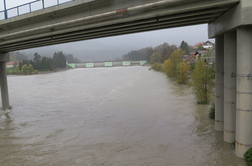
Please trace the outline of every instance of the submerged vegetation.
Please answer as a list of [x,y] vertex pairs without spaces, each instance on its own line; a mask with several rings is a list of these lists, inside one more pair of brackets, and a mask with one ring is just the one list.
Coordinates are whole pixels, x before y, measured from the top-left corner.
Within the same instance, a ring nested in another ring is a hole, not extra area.
[[212,101],[211,106],[209,110],[209,118],[211,119],[215,119],[215,103],[213,102]]
[[[196,58],[196,62],[193,64],[188,64],[183,60],[183,56],[188,52],[188,47],[187,43],[183,41],[181,45],[180,49],[175,50],[168,56],[160,56],[159,52],[154,52],[150,57],[150,61],[153,65],[152,64],[152,69],[163,72],[169,77],[175,79],[177,83],[182,84],[188,84],[190,88],[191,86],[196,98],[198,104],[209,104],[211,101],[214,91],[213,92],[214,85],[215,71],[214,67],[209,64],[208,60],[211,53],[209,50],[204,56],[200,56]],[[212,103],[209,114],[210,119],[214,119],[215,115],[215,108],[214,103]],[[162,54],[167,55],[166,52]]]
[[195,68],[196,69],[192,72],[191,81],[191,85],[196,96],[197,102],[199,104],[208,104],[210,101],[211,97],[213,93],[214,82],[213,81],[213,76],[215,72],[214,68],[210,68],[208,61],[204,60],[201,58],[199,58],[196,63]]
[[247,163],[247,166],[252,166],[252,148],[251,148],[247,150],[244,155],[244,158]]

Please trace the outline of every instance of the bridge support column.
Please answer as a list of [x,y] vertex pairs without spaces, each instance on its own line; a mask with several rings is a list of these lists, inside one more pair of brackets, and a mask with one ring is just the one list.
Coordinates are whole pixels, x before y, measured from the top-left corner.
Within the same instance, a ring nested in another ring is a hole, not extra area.
[[9,54],[7,53],[0,53],[0,81],[1,91],[2,105],[2,109],[9,109],[10,107],[9,102],[8,87],[7,80],[6,65],[6,61],[9,61]]
[[236,40],[237,36],[236,31],[234,32],[229,32],[225,33],[224,38],[224,141],[231,143],[235,141],[235,137],[236,119],[236,61],[237,49]]
[[236,102],[237,100],[236,116],[236,156],[243,158],[244,153],[252,146],[252,63],[251,65],[252,59],[252,26],[242,26],[237,28],[237,95]]
[[216,50],[216,66],[215,87],[215,126],[215,130],[219,131],[223,131],[224,112],[224,100],[223,102],[224,96],[224,36],[218,36],[215,38],[216,42],[215,48]]

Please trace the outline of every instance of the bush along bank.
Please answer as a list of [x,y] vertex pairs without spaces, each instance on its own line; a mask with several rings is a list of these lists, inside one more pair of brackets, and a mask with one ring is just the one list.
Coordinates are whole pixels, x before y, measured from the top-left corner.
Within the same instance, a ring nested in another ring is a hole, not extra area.
[[252,166],[252,148],[251,148],[247,150],[244,155],[244,158],[247,163],[247,166]]
[[[185,55],[185,53],[182,49],[178,49],[178,50],[173,51],[171,55],[166,59],[165,59],[163,65],[160,61],[160,57],[158,53],[154,53],[151,57],[152,69],[156,70],[157,71],[165,72],[168,77],[173,78],[175,79],[177,83],[187,85],[192,88],[194,94],[197,101],[197,104],[209,104],[211,101],[213,97],[214,93],[213,88],[214,88],[215,68],[208,62],[208,58],[211,53],[210,51],[204,54],[206,55],[202,56],[197,56],[195,64],[190,65],[183,61],[183,55]],[[213,104],[211,110],[209,113],[209,117],[214,117],[214,106]]]

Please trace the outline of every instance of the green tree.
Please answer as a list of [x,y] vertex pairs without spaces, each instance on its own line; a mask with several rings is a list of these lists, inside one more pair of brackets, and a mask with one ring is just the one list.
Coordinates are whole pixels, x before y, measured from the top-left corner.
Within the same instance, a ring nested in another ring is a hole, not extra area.
[[29,72],[30,73],[31,73],[35,70],[34,69],[33,67],[30,63],[27,69]]
[[151,55],[150,59],[150,63],[153,64],[157,62],[158,63],[160,63],[160,54],[157,52],[155,52]]
[[22,66],[22,73],[26,74],[28,70],[28,68],[26,64]]
[[20,66],[16,66],[15,71],[16,75],[17,74],[20,72],[19,67]]
[[213,75],[215,74],[215,70],[212,68],[210,68],[210,66],[207,60],[204,60],[204,57],[202,57],[198,59],[195,65],[195,68],[193,72],[191,77],[191,81],[190,85],[192,86],[197,100],[199,104],[205,104],[209,103],[211,96],[213,93],[214,82],[213,81]]
[[188,44],[186,43],[188,42],[182,41],[180,47],[181,50],[182,48],[183,52],[184,50],[186,55],[190,55],[189,48]]
[[22,63],[23,62],[19,61],[19,70],[22,70]]

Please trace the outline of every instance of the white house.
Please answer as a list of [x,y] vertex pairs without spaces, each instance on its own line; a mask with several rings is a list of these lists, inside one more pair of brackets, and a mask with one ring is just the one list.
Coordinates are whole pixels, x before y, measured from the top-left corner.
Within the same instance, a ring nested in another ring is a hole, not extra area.
[[15,61],[16,62],[12,61],[7,63],[6,64],[6,68],[12,68],[16,65],[19,65],[19,62]]
[[207,49],[215,47],[214,46],[214,44],[212,42],[208,41],[203,44],[203,48]]

